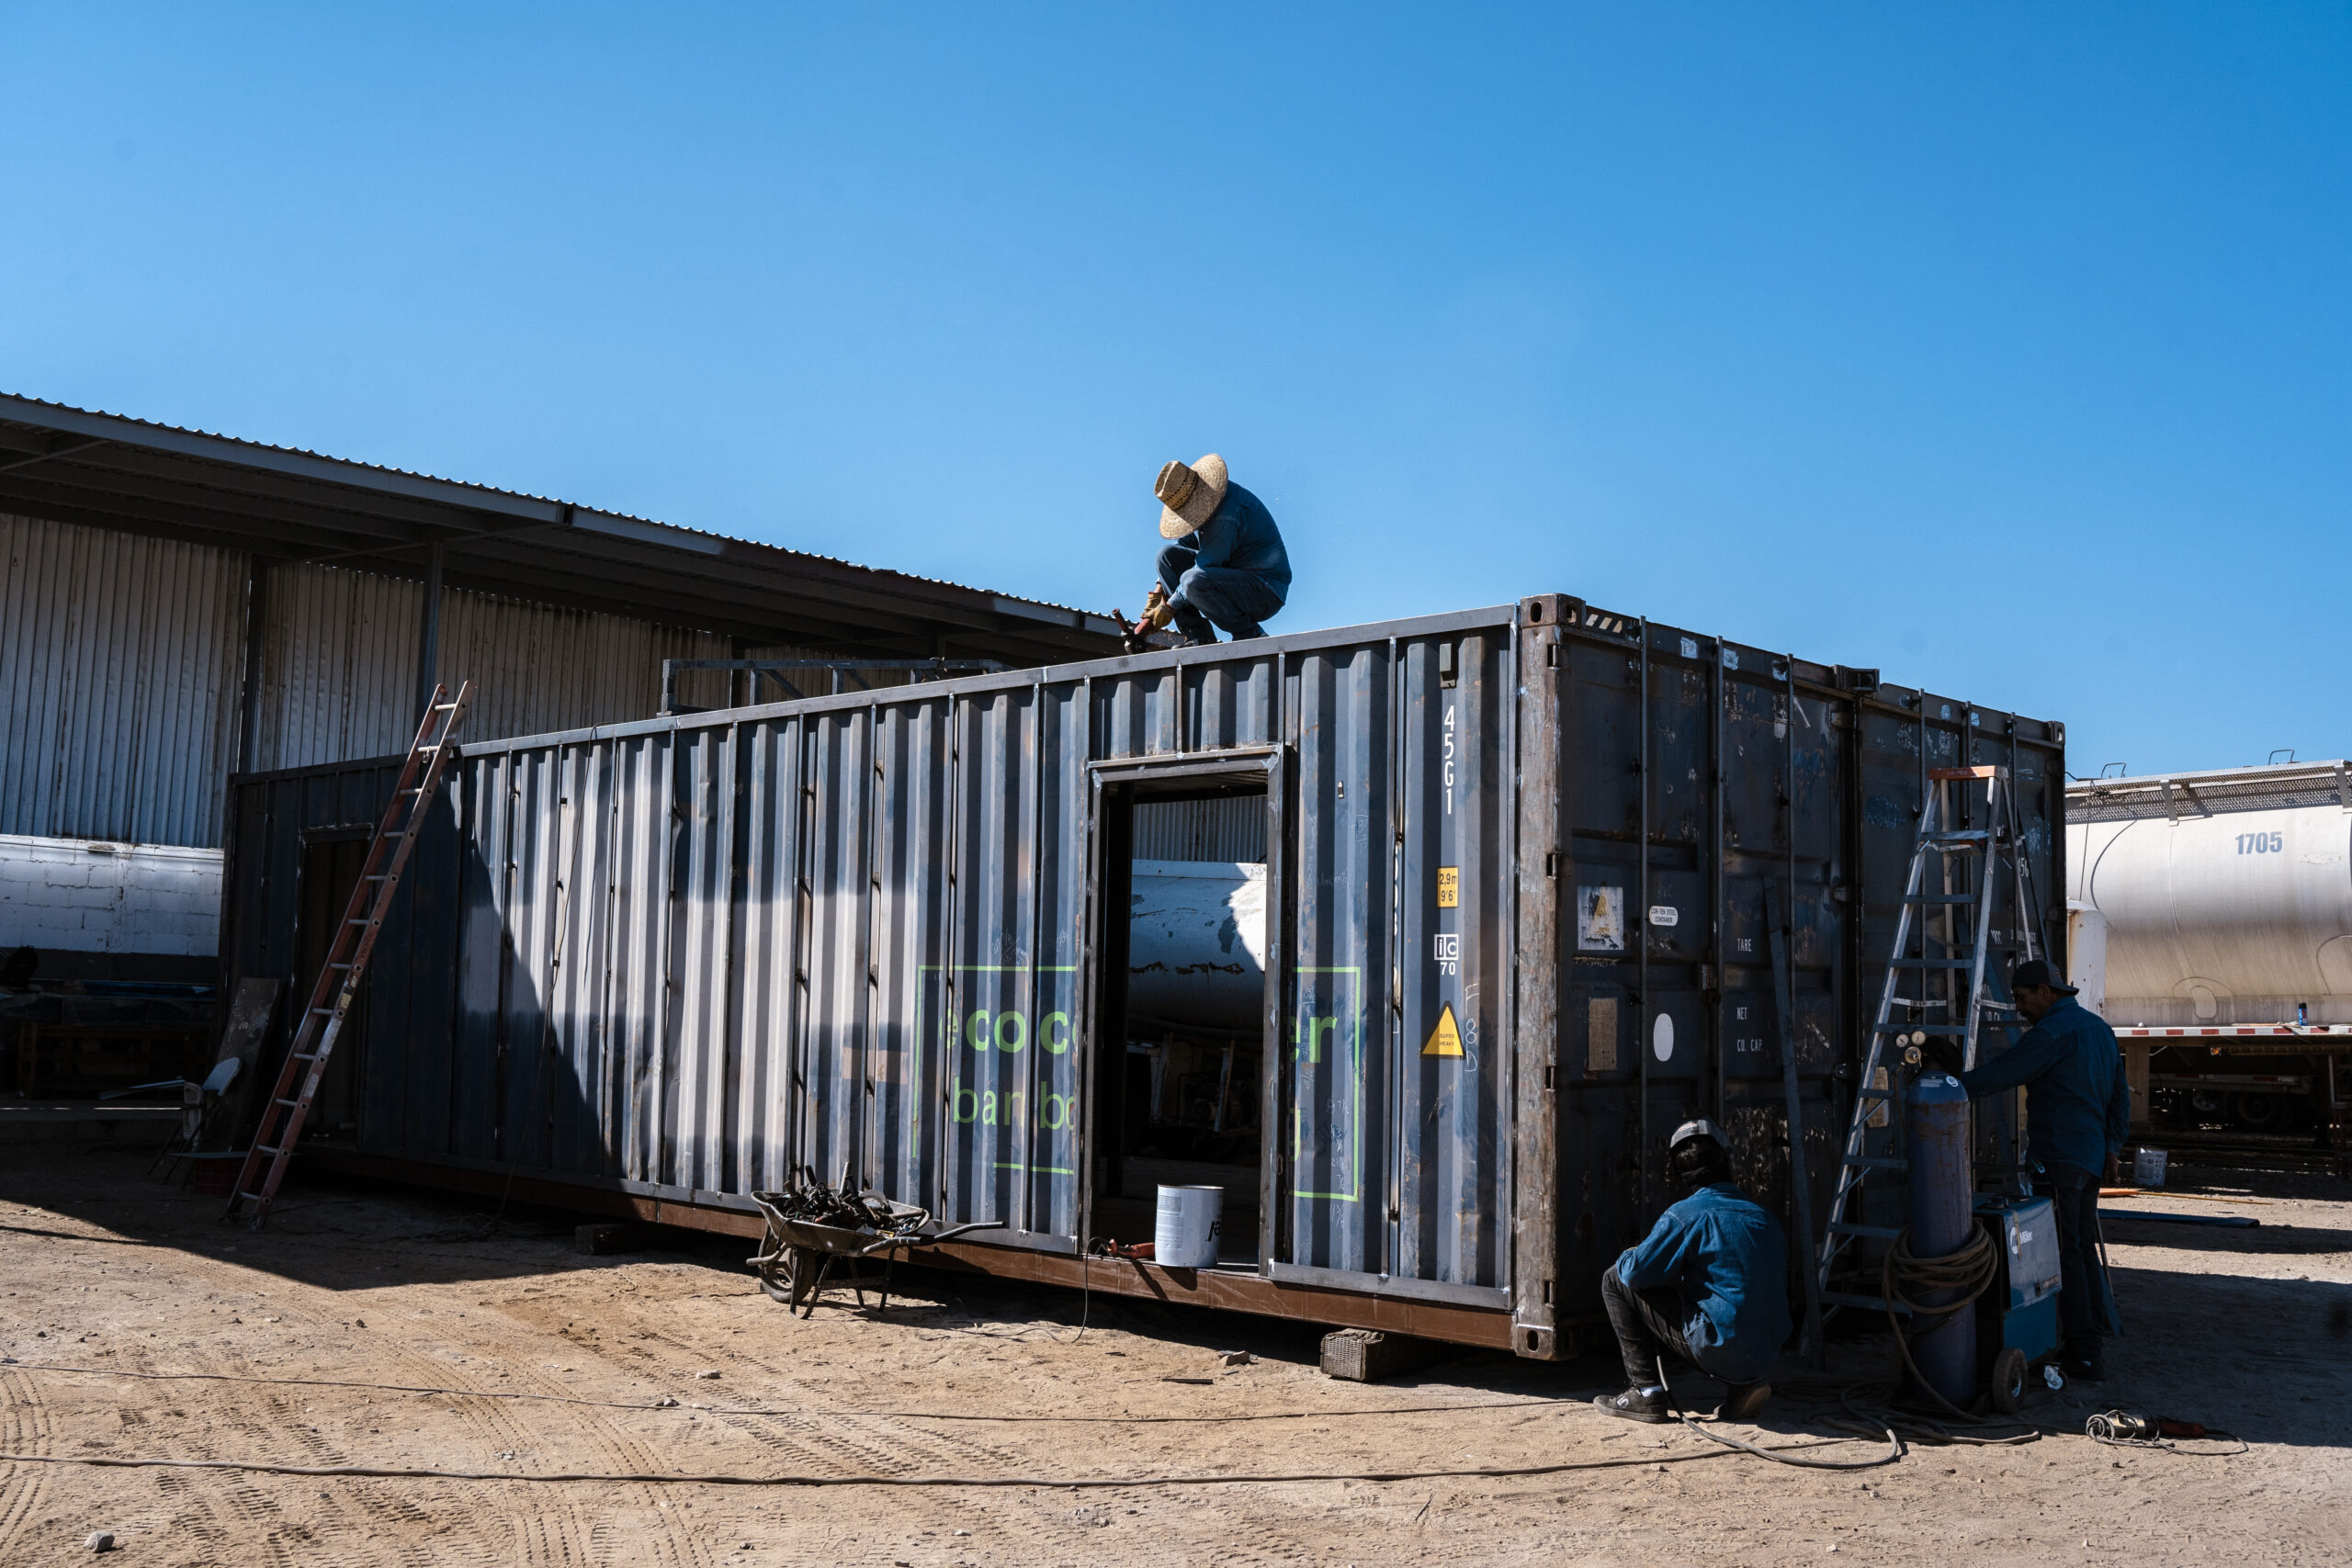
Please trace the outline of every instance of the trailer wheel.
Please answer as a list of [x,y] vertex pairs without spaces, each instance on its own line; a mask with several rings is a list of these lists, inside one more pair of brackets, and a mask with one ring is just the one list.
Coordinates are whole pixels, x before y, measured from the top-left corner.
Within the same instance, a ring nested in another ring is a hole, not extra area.
[[2016,1415],[2023,1404],[2028,1369],[2027,1358],[2021,1349],[2015,1347],[2004,1347],[1997,1354],[1993,1363],[1991,1394],[1995,1408],[2004,1415]]
[[2278,1096],[2256,1093],[2239,1093],[2233,1097],[2232,1108],[2233,1118],[2240,1127],[2251,1131],[2271,1130],[2282,1122],[2283,1100]]

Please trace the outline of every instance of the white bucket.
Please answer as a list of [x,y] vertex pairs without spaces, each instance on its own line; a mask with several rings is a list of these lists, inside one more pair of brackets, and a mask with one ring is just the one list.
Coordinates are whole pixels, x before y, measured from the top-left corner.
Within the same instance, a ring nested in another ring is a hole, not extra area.
[[2144,1189],[2160,1189],[2165,1185],[2167,1157],[2167,1151],[2143,1147],[2136,1151],[2134,1164],[2134,1184]]
[[1154,1253],[1154,1261],[1163,1266],[1182,1268],[1213,1267],[1216,1264],[1224,1189],[1219,1186],[1187,1186],[1161,1185],[1158,1188]]

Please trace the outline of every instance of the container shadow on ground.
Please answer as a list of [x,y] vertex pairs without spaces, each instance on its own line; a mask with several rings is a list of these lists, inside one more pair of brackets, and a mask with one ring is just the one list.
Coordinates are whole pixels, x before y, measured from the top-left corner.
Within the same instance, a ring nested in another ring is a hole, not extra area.
[[[526,1278],[650,1260],[707,1268],[718,1283],[757,1296],[742,1238],[672,1231],[640,1253],[593,1258],[571,1251],[572,1214],[440,1194],[300,1174],[262,1233],[219,1224],[220,1203],[147,1179],[148,1151],[47,1147],[0,1151],[0,1196],[32,1209],[0,1223],[0,1236],[70,1238],[98,1246],[186,1250],[325,1290],[365,1290],[402,1283]],[[2129,1222],[2108,1228],[2126,1336],[2110,1343],[2109,1382],[2037,1396],[2027,1417],[2048,1427],[2078,1432],[2086,1415],[2113,1406],[2205,1422],[2259,1444],[2338,1448],[2352,1437],[2352,1284],[2211,1270],[2226,1256],[2265,1260],[2352,1252],[2352,1230],[2267,1222],[2249,1231]],[[855,1314],[882,1333],[947,1330],[1077,1345],[1080,1327],[1198,1348],[1203,1377],[1217,1377],[1220,1354],[1244,1350],[1262,1359],[1311,1367],[1318,1361],[1323,1325],[904,1267],[896,1271],[889,1312],[857,1306],[848,1291],[829,1291],[820,1315]],[[1615,1387],[1622,1378],[1606,1342],[1577,1359],[1550,1365],[1466,1348],[1382,1384],[1396,1394],[1573,1399]],[[1852,1325],[1832,1343],[1827,1378],[1788,1361],[1779,1372],[1783,1385],[1884,1382],[1891,1356],[1882,1331]],[[1784,1437],[1820,1435],[1836,1398],[1805,1387],[1768,1412],[1763,1429]],[[1716,1386],[1689,1373],[1678,1381],[1697,1410],[1712,1409]],[[786,1348],[797,1322],[777,1305],[773,1332]],[[2194,1256],[2196,1269],[2161,1266],[2164,1252]]]

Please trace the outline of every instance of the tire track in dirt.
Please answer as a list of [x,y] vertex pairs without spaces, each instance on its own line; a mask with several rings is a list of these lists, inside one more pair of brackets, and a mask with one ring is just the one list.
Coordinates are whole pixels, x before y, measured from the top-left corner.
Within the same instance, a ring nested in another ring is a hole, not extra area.
[[[5,1405],[0,1405],[0,1443],[8,1452],[44,1453],[51,1451],[51,1433],[47,1409],[31,1377],[0,1369],[0,1395],[5,1395]],[[47,1487],[46,1465],[10,1466],[5,1479],[0,1481],[0,1561],[21,1561],[19,1544],[30,1528]]]
[[[583,1405],[545,1404],[524,1406],[500,1399],[453,1400],[461,1420],[479,1430],[495,1433],[508,1451],[561,1450],[567,1457],[544,1467],[659,1475],[678,1468],[639,1437],[616,1424],[616,1413]],[[697,1535],[678,1517],[675,1504],[650,1483],[622,1483],[589,1495],[571,1487],[545,1489],[510,1544],[521,1548],[525,1529],[554,1532],[547,1550],[561,1562],[596,1562],[600,1522],[616,1502],[631,1506],[656,1529],[632,1538],[629,1553],[637,1559],[705,1568],[713,1561]],[[604,1352],[532,1324],[510,1303],[484,1302],[496,1314],[467,1336],[470,1359],[464,1366],[401,1346],[395,1352],[399,1364],[416,1366],[413,1380],[487,1393],[538,1393],[578,1398],[579,1389],[547,1378],[537,1365],[551,1354],[604,1361]],[[508,1374],[503,1383],[474,1370],[476,1360],[491,1360]],[[530,1419],[550,1422],[559,1431],[525,1424]]]

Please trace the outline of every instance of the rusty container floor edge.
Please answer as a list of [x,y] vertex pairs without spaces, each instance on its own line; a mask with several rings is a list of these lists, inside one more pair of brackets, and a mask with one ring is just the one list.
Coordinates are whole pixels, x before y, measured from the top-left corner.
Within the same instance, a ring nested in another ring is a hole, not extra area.
[[[1350,1328],[1374,1330],[1481,1348],[1511,1349],[1512,1320],[1508,1310],[1354,1292],[1276,1280],[1232,1270],[1172,1269],[1138,1260],[1094,1258],[967,1243],[910,1249],[905,1261],[921,1267]],[[521,1175],[376,1155],[346,1146],[303,1148],[300,1162],[312,1169],[516,1201],[718,1234],[757,1238],[764,1229],[759,1215],[715,1206],[661,1199],[545,1175]],[[1598,1314],[1567,1320],[1561,1328],[1583,1339],[1606,1326]]]

